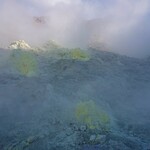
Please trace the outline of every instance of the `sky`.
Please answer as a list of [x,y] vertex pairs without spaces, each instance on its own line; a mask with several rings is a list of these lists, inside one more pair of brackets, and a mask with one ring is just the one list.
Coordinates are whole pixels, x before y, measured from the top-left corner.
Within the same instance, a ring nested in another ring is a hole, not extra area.
[[[50,40],[54,40],[63,45],[69,47],[78,47],[85,48],[90,45],[94,45],[95,47],[99,47],[100,49],[135,57],[144,57],[150,55],[150,32],[149,28],[150,24],[150,0],[83,0],[41,0],[43,1],[35,0],[1,0],[0,3],[0,25],[1,23],[0,32],[0,45],[8,45],[12,41],[20,39],[23,39],[32,45],[39,45],[44,42]],[[39,24],[35,23],[33,17],[35,16],[42,16],[46,19],[44,24]]]

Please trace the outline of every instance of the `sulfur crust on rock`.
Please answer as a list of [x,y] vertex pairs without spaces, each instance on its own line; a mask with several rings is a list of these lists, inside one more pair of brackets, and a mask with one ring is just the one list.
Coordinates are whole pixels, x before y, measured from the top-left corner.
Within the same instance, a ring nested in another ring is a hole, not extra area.
[[20,74],[30,77],[33,76],[35,76],[37,71],[37,62],[34,56],[31,52],[18,50],[15,50],[12,55],[12,60],[15,67]]
[[101,126],[105,126],[109,124],[110,123],[110,119],[109,115],[105,112],[99,107],[93,102],[95,101],[83,101],[82,103],[82,101],[78,103],[76,107],[75,113],[77,121],[81,122],[79,123],[83,123],[85,124],[91,129],[99,128],[99,124]]

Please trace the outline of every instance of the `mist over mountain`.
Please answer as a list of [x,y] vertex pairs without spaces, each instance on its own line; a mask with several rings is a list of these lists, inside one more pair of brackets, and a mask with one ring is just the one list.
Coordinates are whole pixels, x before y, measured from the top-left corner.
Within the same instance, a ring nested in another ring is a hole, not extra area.
[[[148,41],[149,37],[149,23],[150,25],[149,18],[150,14],[149,9],[150,3],[148,0],[140,1],[142,0],[124,1],[117,0],[113,1],[109,0],[110,1],[85,1],[79,0],[75,1],[67,0],[57,0],[51,1],[43,0],[45,1],[29,0],[18,1],[16,0],[8,0],[1,2],[1,8],[0,13],[1,21],[0,19],[1,26],[0,31],[1,35],[0,39],[1,45],[6,46],[11,42],[16,40],[21,39],[25,40],[32,45],[38,45],[48,40],[53,40],[57,41],[63,45],[67,47],[79,47],[84,48],[90,46],[88,45],[96,41],[97,45],[104,45],[105,50],[136,57],[144,57],[149,55],[149,50],[150,46]],[[43,23],[35,22],[35,18],[39,18],[43,19]]]

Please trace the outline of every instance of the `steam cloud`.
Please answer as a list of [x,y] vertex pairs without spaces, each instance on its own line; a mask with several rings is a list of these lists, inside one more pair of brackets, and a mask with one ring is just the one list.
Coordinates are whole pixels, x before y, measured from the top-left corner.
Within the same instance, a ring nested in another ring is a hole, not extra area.
[[[80,47],[84,48],[91,43],[98,45],[103,49],[105,48],[107,50],[119,53],[137,57],[150,55],[150,44],[149,40],[150,36],[150,29],[149,31],[150,21],[149,19],[150,15],[150,0],[108,0],[107,2],[103,0],[95,0],[91,1],[89,0],[78,0],[74,1],[70,0],[24,0],[20,1],[16,0],[6,0],[0,2],[0,41],[1,45],[7,45],[12,41],[20,39],[24,39],[25,40],[32,45],[39,45],[44,42],[48,40],[56,40],[61,44],[70,47]],[[38,22],[35,21],[34,17],[40,17],[43,19],[38,20]]]

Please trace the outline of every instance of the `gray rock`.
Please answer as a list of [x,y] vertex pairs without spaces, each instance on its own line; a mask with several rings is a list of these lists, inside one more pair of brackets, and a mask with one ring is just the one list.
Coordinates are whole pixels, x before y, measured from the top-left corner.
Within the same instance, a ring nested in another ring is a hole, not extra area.
[[90,142],[94,142],[96,139],[96,135],[91,135],[89,140]]
[[70,128],[69,127],[66,131],[66,135],[69,136],[73,134],[73,130]]
[[84,125],[80,126],[80,128],[81,131],[86,131],[87,129],[88,128]]
[[106,135],[102,135],[98,134],[96,137],[96,142],[100,143],[104,143],[106,140]]

